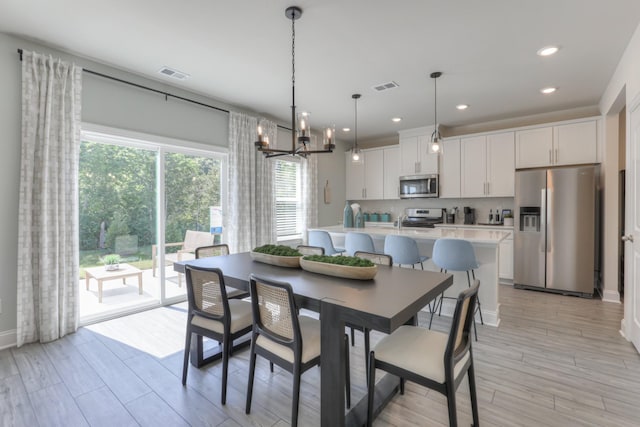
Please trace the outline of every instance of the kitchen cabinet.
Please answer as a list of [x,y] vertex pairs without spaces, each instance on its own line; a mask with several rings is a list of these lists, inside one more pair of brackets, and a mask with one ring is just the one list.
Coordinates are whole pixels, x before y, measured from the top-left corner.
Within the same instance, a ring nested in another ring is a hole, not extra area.
[[346,200],[370,200],[383,199],[384,165],[384,156],[383,149],[374,149],[361,151],[363,162],[354,164],[351,160],[351,152],[345,153],[346,167]]
[[590,120],[581,122],[516,131],[516,168],[544,167],[551,166],[597,163],[597,120]]
[[438,174],[438,153],[430,153],[429,145],[432,128],[422,128],[417,130],[407,131],[400,132],[400,176],[414,175],[419,174]]
[[515,170],[514,155],[514,132],[509,132],[464,138],[460,138],[461,197],[514,197]]
[[499,247],[499,278],[509,280],[513,280],[514,268],[514,250],[513,231],[507,238],[500,242]]
[[383,150],[383,199],[399,199],[399,187],[400,165],[400,150],[398,145],[386,147]]
[[443,141],[442,147],[442,151],[440,155],[440,172],[439,176],[440,190],[440,198],[457,198],[461,197],[461,164],[460,139],[454,139]]

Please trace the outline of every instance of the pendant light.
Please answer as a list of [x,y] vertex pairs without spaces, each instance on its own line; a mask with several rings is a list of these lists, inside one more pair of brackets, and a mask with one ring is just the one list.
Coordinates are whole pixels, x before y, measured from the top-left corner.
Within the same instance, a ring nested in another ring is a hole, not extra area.
[[357,119],[358,118],[357,107],[358,99],[362,96],[359,94],[352,94],[352,98],[355,102],[355,115],[354,138],[354,145],[351,152],[352,163],[359,164],[363,163],[363,156],[360,149],[358,148],[357,133],[358,128]]
[[292,145],[290,150],[270,148],[268,138],[263,137],[261,126],[258,127],[258,139],[255,143],[257,150],[263,153],[267,158],[288,155],[305,157],[310,154],[319,153],[331,153],[335,147],[335,131],[334,127],[328,127],[323,132],[323,150],[310,150],[309,147],[311,131],[308,113],[304,112],[296,114],[295,91],[295,21],[302,16],[302,9],[296,6],[290,6],[285,11],[285,16],[291,20],[291,31],[292,79],[291,77],[292,89],[291,120]]
[[434,130],[431,136],[429,147],[431,153],[439,153],[441,150],[442,137],[439,131],[439,125],[437,119],[437,80],[442,74],[442,72],[434,72],[430,74],[430,77],[434,79]]

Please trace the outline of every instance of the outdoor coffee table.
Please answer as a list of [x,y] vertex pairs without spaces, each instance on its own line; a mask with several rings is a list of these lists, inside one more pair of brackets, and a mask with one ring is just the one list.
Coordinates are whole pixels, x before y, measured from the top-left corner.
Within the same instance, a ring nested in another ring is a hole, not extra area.
[[138,276],[139,294],[143,295],[143,290],[142,271],[135,267],[125,263],[119,264],[119,269],[109,271],[105,270],[104,266],[100,267],[94,267],[85,269],[86,289],[89,290],[89,284],[90,278],[94,278],[98,283],[98,295],[99,303],[102,303],[102,296],[103,282],[107,280],[113,280],[122,278],[123,284],[127,285],[125,280],[127,277]]

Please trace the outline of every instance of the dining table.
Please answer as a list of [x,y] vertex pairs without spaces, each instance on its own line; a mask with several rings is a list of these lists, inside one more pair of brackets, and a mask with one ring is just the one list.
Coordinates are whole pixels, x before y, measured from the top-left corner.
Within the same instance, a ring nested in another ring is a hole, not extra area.
[[[415,269],[378,265],[375,277],[369,280],[356,280],[314,273],[297,268],[281,267],[254,261],[249,252],[211,257],[174,263],[174,270],[184,274],[187,265],[196,267],[221,268],[226,285],[245,290],[249,290],[249,276],[253,274],[262,277],[287,282],[292,286],[296,301],[299,306],[319,313],[321,322],[320,403],[320,417],[322,427],[360,426],[366,423],[367,409],[366,395],[346,413],[344,395],[345,367],[345,321],[373,330],[390,333],[416,316],[419,311],[452,285],[454,279],[451,274]],[[387,373],[377,382],[374,399],[375,413],[380,411],[399,389],[399,379]]]

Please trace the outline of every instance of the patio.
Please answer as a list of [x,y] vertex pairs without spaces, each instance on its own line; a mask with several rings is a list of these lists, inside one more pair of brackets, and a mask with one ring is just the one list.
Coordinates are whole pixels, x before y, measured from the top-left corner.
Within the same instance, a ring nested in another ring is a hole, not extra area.
[[[87,291],[85,278],[78,279],[80,307],[80,318],[82,324],[92,323],[104,317],[114,317],[126,311],[136,311],[160,305],[160,280],[159,269],[156,275],[158,277],[153,277],[152,269],[142,269],[142,275],[143,293],[139,294],[138,280],[137,276],[126,277],[124,285],[121,278],[103,281],[102,302],[98,302],[98,282],[92,278]],[[179,288],[177,275],[171,265],[165,267],[166,286],[165,298],[170,299],[187,295],[184,280]]]

